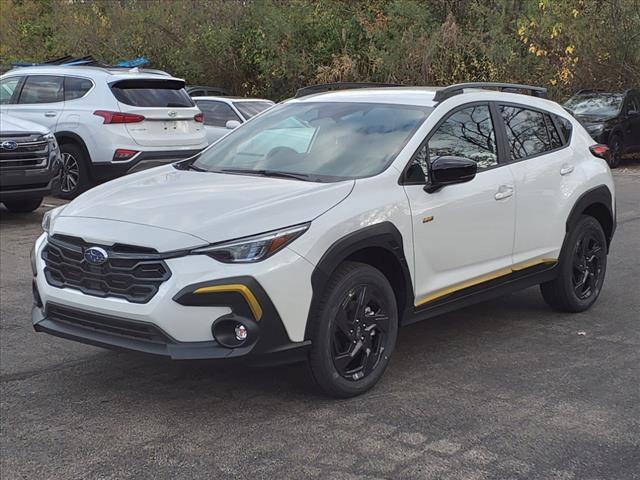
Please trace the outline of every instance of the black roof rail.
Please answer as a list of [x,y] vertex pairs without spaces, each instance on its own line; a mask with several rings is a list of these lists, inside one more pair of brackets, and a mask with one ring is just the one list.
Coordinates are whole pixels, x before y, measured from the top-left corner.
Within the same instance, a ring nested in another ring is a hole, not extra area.
[[393,87],[400,87],[403,85],[386,83],[364,82],[337,82],[335,83],[331,83],[315,85],[304,87],[297,90],[294,98],[299,98],[314,94],[330,91],[351,89],[366,88]]
[[540,98],[547,98],[547,89],[543,87],[532,86],[530,85],[492,82],[473,82],[469,83],[455,84],[441,89],[437,91],[434,97],[434,102],[440,102],[458,94],[462,94],[464,89],[497,89],[501,91],[510,91],[515,94],[519,91],[527,91],[529,95]]

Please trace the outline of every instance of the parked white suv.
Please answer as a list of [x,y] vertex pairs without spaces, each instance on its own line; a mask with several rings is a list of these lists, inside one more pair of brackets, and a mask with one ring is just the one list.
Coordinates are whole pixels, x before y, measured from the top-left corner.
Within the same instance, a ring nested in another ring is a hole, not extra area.
[[275,103],[269,100],[254,98],[220,97],[202,96],[192,98],[204,115],[204,121],[205,131],[208,143],[212,144],[227,134],[231,131],[257,114],[273,106]]
[[[545,301],[557,309],[578,313],[590,307],[601,293],[615,221],[614,185],[606,159],[607,147],[595,144],[581,125],[559,105],[543,98],[544,89],[500,84],[468,84],[444,88],[390,88],[347,90],[307,96],[308,90],[245,123],[195,158],[126,177],[94,189],[46,216],[33,255],[35,304],[32,320],[36,330],[91,344],[153,353],[177,359],[246,357],[262,363],[308,358],[315,381],[329,394],[346,397],[364,392],[379,380],[393,352],[399,327],[503,293],[539,284]],[[527,90],[531,95],[484,90],[477,87]]]
[[41,124],[53,132],[61,148],[63,165],[60,190],[63,197],[72,198],[95,183],[118,177],[127,173],[189,157],[197,153],[207,146],[202,115],[184,89],[184,81],[157,70],[58,65],[17,68],[0,77],[1,109],[15,117]]

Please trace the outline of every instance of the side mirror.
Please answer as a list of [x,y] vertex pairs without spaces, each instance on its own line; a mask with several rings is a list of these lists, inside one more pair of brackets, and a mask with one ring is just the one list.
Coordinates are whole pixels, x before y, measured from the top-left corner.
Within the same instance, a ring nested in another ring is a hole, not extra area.
[[474,178],[477,172],[477,163],[470,159],[464,157],[450,156],[438,157],[431,165],[430,172],[430,183],[423,188],[428,193],[433,193],[445,186],[450,185],[468,182]]
[[236,128],[242,124],[239,121],[235,120],[228,120],[226,123],[226,128],[230,130],[232,130]]

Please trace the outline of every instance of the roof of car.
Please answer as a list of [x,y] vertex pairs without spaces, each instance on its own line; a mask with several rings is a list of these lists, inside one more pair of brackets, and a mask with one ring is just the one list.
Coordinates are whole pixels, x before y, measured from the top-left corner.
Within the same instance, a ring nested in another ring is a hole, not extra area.
[[81,66],[59,65],[41,65],[35,66],[17,67],[5,73],[5,75],[32,74],[61,75],[83,75],[91,77],[143,78],[154,78],[163,79],[184,80],[172,76],[166,72],[160,70],[139,68],[136,67],[132,68],[108,68],[96,66]]
[[[324,102],[346,102],[369,103],[380,103],[413,106],[436,107],[444,102],[436,99],[436,93],[447,87],[398,87],[364,88],[336,90],[286,100],[291,103]],[[499,101],[515,103],[544,109],[562,116],[567,116],[566,111],[555,102],[544,98],[513,92],[479,88],[465,88],[457,94],[444,99],[460,103],[476,101]]]

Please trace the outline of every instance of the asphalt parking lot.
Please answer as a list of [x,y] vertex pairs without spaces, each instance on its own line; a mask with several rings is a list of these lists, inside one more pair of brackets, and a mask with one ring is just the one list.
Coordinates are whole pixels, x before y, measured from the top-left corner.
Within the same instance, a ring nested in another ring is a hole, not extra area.
[[0,355],[1,471],[2,479],[209,479],[246,478],[255,479],[316,478],[622,480],[640,478],[640,162],[616,172],[618,228],[609,258],[607,279],[599,301],[590,311],[572,316],[551,311],[534,288],[402,329],[394,358],[382,381],[373,391],[359,398],[337,401],[318,396],[304,378],[304,368],[299,365],[262,369],[197,362],[183,363],[99,349],[35,333],[30,324],[31,297],[29,251],[40,230],[40,220],[46,206],[27,216],[12,215],[3,209],[0,215],[1,264]]

